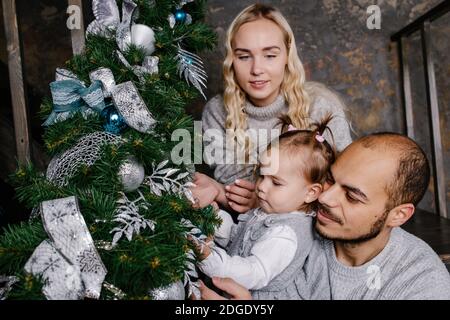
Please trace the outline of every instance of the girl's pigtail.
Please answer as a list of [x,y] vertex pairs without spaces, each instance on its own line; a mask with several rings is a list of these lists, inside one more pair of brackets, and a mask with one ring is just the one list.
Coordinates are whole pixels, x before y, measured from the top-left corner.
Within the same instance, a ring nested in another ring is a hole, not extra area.
[[[323,144],[327,150],[328,156],[330,163],[334,162],[336,155],[336,147],[334,137],[332,131],[329,126],[329,124],[333,118],[333,116],[331,113],[327,113],[323,119],[319,122],[313,124],[314,128],[313,133],[317,142]],[[324,136],[327,131],[330,137],[330,142],[324,139]]]

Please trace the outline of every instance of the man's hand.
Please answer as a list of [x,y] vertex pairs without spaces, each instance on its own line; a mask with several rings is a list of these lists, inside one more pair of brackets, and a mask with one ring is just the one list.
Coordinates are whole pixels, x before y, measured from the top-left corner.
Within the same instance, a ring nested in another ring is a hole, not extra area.
[[214,201],[215,201],[219,194],[220,189],[218,187],[217,182],[213,179],[204,174],[196,172],[194,176],[193,183],[196,185],[190,189],[192,193],[195,200],[193,207],[198,208],[203,208],[209,205]]
[[243,213],[257,206],[257,197],[255,191],[256,185],[249,181],[242,179],[237,179],[234,183],[230,185],[225,187],[226,194],[225,195],[228,201],[228,205],[234,210],[239,213]]
[[[251,294],[247,289],[240,285],[230,278],[223,278],[213,277],[212,280],[214,285],[218,288],[224,291],[229,295],[231,300],[251,300],[252,298]],[[226,300],[226,298],[218,294],[204,285],[205,284],[201,281],[200,287],[201,299],[204,300]]]

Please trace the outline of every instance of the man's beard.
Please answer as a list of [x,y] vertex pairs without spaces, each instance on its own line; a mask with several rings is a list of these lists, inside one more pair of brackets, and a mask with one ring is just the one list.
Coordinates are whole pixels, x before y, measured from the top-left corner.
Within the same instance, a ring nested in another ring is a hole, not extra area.
[[[346,244],[360,244],[372,239],[378,236],[382,230],[387,218],[388,214],[391,210],[385,210],[380,218],[372,224],[369,232],[355,238],[347,238],[335,237],[331,236],[320,230],[317,226],[318,222],[316,222],[316,228],[315,228],[317,232],[322,238],[334,241],[337,241]],[[321,206],[321,209],[329,212],[329,210],[325,207]]]

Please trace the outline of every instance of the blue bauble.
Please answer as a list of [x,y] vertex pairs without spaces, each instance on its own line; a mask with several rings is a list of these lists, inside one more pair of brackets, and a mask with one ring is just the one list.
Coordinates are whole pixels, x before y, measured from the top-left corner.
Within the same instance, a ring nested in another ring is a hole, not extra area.
[[174,13],[175,19],[177,22],[181,22],[181,23],[185,22],[186,18],[186,12],[182,9],[177,9]]
[[108,106],[104,109],[103,110],[101,114],[102,116],[105,120],[103,127],[104,127],[105,131],[114,134],[120,134],[127,126],[122,116],[117,112],[116,108],[112,105],[111,105],[109,106]]

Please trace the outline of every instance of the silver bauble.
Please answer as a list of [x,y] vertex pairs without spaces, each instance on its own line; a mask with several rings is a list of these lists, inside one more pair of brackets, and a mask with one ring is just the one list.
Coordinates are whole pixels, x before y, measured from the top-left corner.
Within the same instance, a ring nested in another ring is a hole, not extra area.
[[131,28],[131,43],[139,47],[143,48],[147,55],[151,55],[155,50],[155,35],[153,30],[149,27],[145,25],[141,24],[134,24]]
[[121,181],[123,185],[125,192],[130,192],[136,190],[142,183],[144,179],[145,175],[145,171],[143,165],[139,163],[135,157],[129,156],[119,168],[118,174]]
[[150,296],[152,300],[184,300],[185,298],[185,291],[183,283],[180,281],[176,282],[164,287],[160,287],[149,291],[149,296]]

